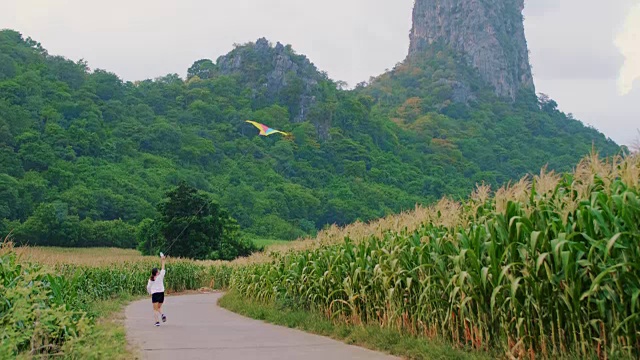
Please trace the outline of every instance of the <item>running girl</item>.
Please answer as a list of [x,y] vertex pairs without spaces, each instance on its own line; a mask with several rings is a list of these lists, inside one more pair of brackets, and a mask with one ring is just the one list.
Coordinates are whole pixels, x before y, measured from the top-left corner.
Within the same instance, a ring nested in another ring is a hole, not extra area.
[[159,315],[161,316],[162,322],[166,322],[166,316],[162,312],[162,306],[164,302],[164,277],[166,272],[165,269],[165,256],[161,254],[161,260],[162,266],[160,271],[156,268],[152,268],[151,276],[148,282],[147,287],[147,291],[152,297],[153,310],[154,312],[155,326],[160,326]]

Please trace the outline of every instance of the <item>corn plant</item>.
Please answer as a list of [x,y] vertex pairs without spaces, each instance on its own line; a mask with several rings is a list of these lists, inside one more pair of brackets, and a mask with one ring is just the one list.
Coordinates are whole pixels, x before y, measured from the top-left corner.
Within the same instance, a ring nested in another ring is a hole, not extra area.
[[420,224],[380,231],[354,241],[347,235],[342,242],[331,241],[285,253],[273,253],[269,262],[241,267],[232,273],[231,286],[245,296],[264,301],[281,301],[319,311],[337,320],[355,323],[375,323],[416,335],[448,338],[452,343],[481,350],[500,349],[510,358],[559,358],[565,356],[580,356],[604,359],[635,358],[640,357],[640,160],[636,157],[604,163],[592,156],[581,163],[574,173],[560,176],[543,172],[531,181],[526,179],[497,191],[492,199],[482,187],[465,203],[440,202]]

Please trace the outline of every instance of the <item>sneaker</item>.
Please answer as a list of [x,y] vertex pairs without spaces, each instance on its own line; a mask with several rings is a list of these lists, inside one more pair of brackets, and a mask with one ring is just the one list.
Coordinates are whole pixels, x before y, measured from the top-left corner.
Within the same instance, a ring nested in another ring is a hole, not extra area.
[[162,322],[166,322],[167,320],[166,316],[163,314],[162,315]]
[[157,326],[160,326],[160,324],[161,323],[157,322],[156,321],[155,326],[159,327]]

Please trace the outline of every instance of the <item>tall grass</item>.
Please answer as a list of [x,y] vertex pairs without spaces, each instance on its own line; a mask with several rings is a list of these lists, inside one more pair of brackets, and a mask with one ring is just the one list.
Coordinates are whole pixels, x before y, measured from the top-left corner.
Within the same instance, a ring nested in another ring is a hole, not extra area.
[[640,158],[636,156],[602,163],[594,154],[580,163],[572,174],[560,175],[544,172],[493,192],[481,185],[464,204],[444,199],[439,204],[368,224],[358,224],[341,229],[335,228],[320,234],[316,241],[300,242],[296,251],[272,253],[270,261],[239,268],[233,273],[232,286],[244,296],[267,301],[286,301],[292,306],[312,308],[332,317],[355,323],[374,323],[429,337],[444,337],[453,343],[481,350],[501,348],[511,358],[558,358],[569,355],[611,359],[640,357]]

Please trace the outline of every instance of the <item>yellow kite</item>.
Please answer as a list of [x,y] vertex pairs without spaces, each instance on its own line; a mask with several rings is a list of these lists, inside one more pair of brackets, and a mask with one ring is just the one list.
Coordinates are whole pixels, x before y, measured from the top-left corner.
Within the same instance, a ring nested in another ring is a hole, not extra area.
[[286,136],[290,136],[292,134],[276,130],[271,128],[263,124],[252,121],[247,120],[246,122],[251,124],[253,125],[260,130],[260,131],[259,135],[264,136],[268,136],[273,134],[278,133],[282,134]]

